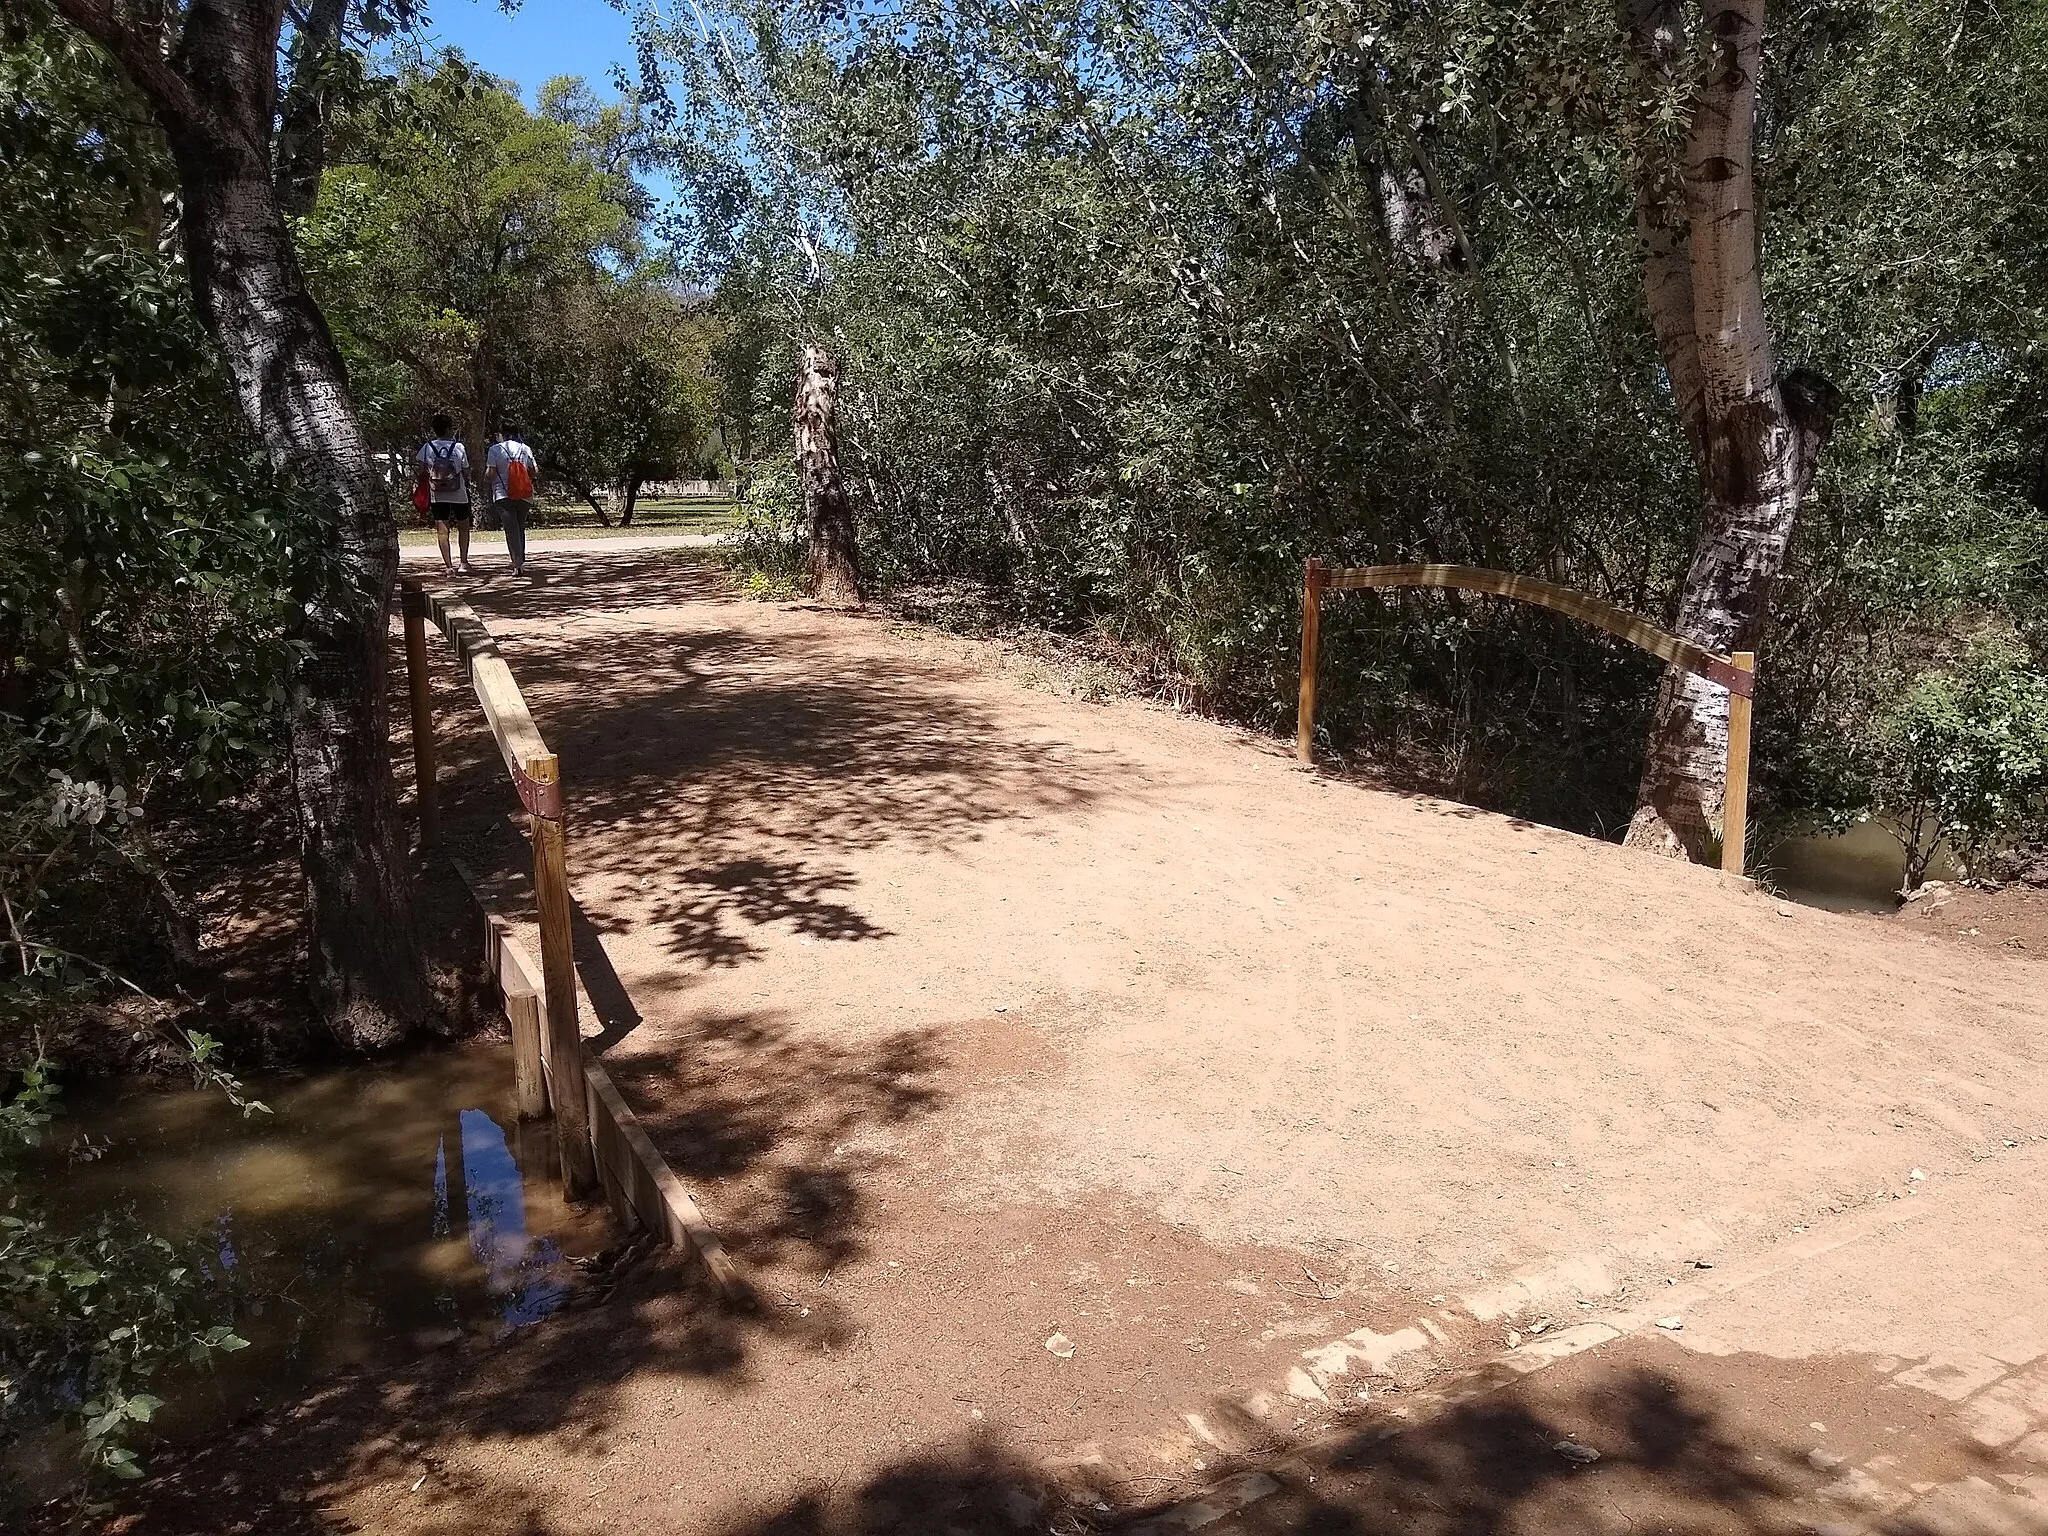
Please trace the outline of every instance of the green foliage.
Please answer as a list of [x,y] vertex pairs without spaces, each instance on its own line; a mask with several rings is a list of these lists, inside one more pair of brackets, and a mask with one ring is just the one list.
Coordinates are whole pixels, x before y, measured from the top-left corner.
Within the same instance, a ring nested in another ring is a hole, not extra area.
[[[14,1092],[0,1108],[0,1317],[0,1424],[12,1435],[53,1420],[72,1427],[87,1474],[135,1478],[142,1470],[132,1443],[136,1426],[149,1424],[164,1401],[149,1390],[172,1366],[197,1364],[248,1344],[217,1319],[222,1307],[222,1281],[196,1244],[184,1248],[142,1230],[126,1213],[110,1211],[59,1224],[20,1190],[17,1162],[52,1118],[58,1095],[51,1064],[38,1058],[20,1071]],[[194,1053],[196,1070],[225,1082],[241,1102],[239,1083],[220,1070],[215,1044]]]
[[714,403],[705,360],[711,337],[709,317],[684,304],[665,283],[645,274],[628,280],[600,279],[547,294],[547,312],[530,326],[518,359],[506,367],[503,388],[508,406],[526,426],[546,469],[563,477],[582,495],[610,483],[635,489],[645,481],[696,477],[710,452]]
[[[277,486],[245,431],[221,370],[193,314],[182,265],[166,224],[171,175],[162,145],[136,121],[109,64],[66,31],[45,25],[0,43],[0,176],[10,193],[0,217],[0,329],[9,350],[0,402],[0,887],[20,965],[14,987],[37,987],[35,912],[55,887],[73,887],[76,907],[124,911],[109,942],[132,928],[134,903],[155,914],[167,939],[189,926],[161,873],[152,827],[171,813],[239,791],[276,759],[300,651],[287,635],[293,610],[327,580],[320,528],[296,499]],[[103,874],[115,882],[82,895]]]
[[[644,14],[641,35],[679,82],[675,147],[699,273],[756,341],[751,458],[783,455],[796,341],[824,334],[843,362],[841,453],[867,553],[884,581],[974,577],[1016,615],[1065,629],[1103,629],[1146,656],[1161,687],[1278,728],[1289,724],[1300,561],[1453,560],[1543,575],[1657,619],[1669,616],[1696,531],[1698,486],[1643,313],[1630,201],[1636,177],[1668,174],[1686,69],[1652,80],[1632,64],[1611,5],[1455,0],[1420,8],[1371,0],[1153,8],[1087,0],[1024,8],[907,0],[868,9],[743,0],[676,28]],[[1766,281],[1785,362],[1823,369],[1853,402],[1804,523],[1763,656],[1761,799],[1785,816],[1841,812],[1843,786],[1820,768],[1829,744],[1857,738],[1940,634],[1971,614],[2034,623],[2048,558],[2048,523],[2029,491],[2048,431],[2039,371],[2048,285],[2048,37],[2039,11],[1962,13],[1934,0],[1775,6],[1760,118]],[[1487,602],[1373,596],[1332,603],[1325,616],[1328,745],[1418,770],[1469,798],[1591,830],[1618,828],[1631,805],[1655,668],[1550,616]]]
[[712,404],[704,366],[709,337],[664,265],[648,257],[641,234],[650,202],[636,175],[650,160],[649,137],[633,99],[602,104],[580,80],[551,80],[532,112],[504,85],[452,53],[402,70],[343,123],[316,209],[298,228],[311,279],[361,386],[371,431],[401,453],[424,436],[430,416],[445,409],[459,418],[479,462],[488,430],[517,417],[546,470],[588,498],[600,487],[692,473],[709,454]]
[[284,635],[295,597],[320,580],[312,521],[277,488],[244,434],[223,378],[192,314],[182,267],[162,228],[169,171],[160,144],[134,123],[109,66],[68,34],[46,28],[0,47],[0,165],[11,199],[0,219],[0,333],[8,337],[9,365],[0,399],[0,893],[17,959],[0,1004],[15,1019],[67,993],[76,964],[37,923],[48,897],[65,894],[91,930],[94,911],[129,910],[102,935],[91,931],[75,943],[129,945],[138,903],[176,950],[189,925],[162,876],[151,826],[169,811],[237,791],[276,756],[298,653]]
[[1907,852],[1906,887],[1918,886],[1934,850],[1945,840],[1968,870],[2001,841],[2042,824],[2048,800],[2048,676],[2024,649],[2011,643],[1983,642],[1972,648],[1958,667],[1925,673],[1876,721],[1869,746],[1872,802],[1889,819]]

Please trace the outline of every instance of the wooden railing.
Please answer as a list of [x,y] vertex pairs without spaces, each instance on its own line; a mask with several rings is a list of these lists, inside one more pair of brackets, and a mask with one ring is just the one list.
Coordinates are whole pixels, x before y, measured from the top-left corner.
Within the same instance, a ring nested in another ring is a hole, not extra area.
[[1310,558],[1305,567],[1296,757],[1305,765],[1312,765],[1321,597],[1323,591],[1416,587],[1468,591],[1506,597],[1550,609],[1598,627],[1683,670],[1703,677],[1727,689],[1730,697],[1721,868],[1740,876],[1744,865],[1755,659],[1750,651],[1723,656],[1659,628],[1644,619],[1584,593],[1533,578],[1480,568],[1442,564],[1409,564],[1336,569]]
[[461,872],[485,913],[486,961],[502,997],[512,1039],[516,1103],[521,1118],[554,1117],[565,1194],[579,1201],[601,1191],[623,1227],[643,1227],[699,1256],[729,1299],[748,1300],[752,1290],[690,1194],[666,1163],[580,1034],[566,845],[567,798],[558,757],[550,751],[492,634],[466,603],[427,591],[416,579],[405,578],[401,589],[422,844],[438,841],[440,829],[434,719],[425,634],[430,619],[447,640],[473,689],[528,819],[541,956],[537,967],[502,916],[491,911],[466,870]]

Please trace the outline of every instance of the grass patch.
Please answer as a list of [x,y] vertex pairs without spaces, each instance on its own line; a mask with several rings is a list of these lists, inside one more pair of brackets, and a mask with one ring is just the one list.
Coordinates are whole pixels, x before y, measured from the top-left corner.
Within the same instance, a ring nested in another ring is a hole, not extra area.
[[[603,525],[586,503],[552,498],[537,504],[528,525],[528,540],[542,542],[558,538],[630,538],[653,535],[727,533],[737,525],[736,508],[730,501],[711,499],[650,499],[639,502],[632,526]],[[435,529],[415,523],[401,529],[400,538],[404,545],[431,544],[436,540]],[[503,532],[475,529],[473,543],[503,544]]]

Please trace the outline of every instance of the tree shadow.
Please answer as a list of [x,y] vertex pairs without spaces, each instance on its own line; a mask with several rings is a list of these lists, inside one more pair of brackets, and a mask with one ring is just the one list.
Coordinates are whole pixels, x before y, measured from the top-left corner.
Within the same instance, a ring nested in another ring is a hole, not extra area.
[[[1463,1401],[1416,1423],[1376,1416],[1306,1440],[1266,1432],[1256,1450],[1217,1457],[1199,1474],[1125,1480],[1101,1466],[1047,1466],[1007,1431],[979,1427],[882,1459],[849,1478],[842,1457],[814,1457],[802,1426],[729,1431],[747,1494],[708,1514],[697,1496],[665,1521],[663,1495],[693,1483],[658,1484],[631,1496],[642,1529],[687,1529],[708,1536],[1158,1536],[1206,1527],[1240,1536],[1534,1536],[1655,1531],[1681,1536],[1813,1531],[1844,1512],[1821,1493],[1834,1473],[1817,1469],[1787,1432],[1755,1423],[1738,1385],[1622,1359],[1583,1372],[1569,1388],[1530,1391],[1527,1381]],[[481,1362],[442,1356],[397,1377],[344,1380],[153,1481],[120,1528],[129,1536],[211,1527],[226,1492],[263,1532],[331,1532],[356,1528],[319,1504],[336,1494],[412,1485],[397,1526],[416,1536],[512,1531],[551,1536],[586,1527],[541,1504],[518,1470],[534,1453],[601,1460],[656,1426],[614,1418],[627,1377],[640,1370],[729,1392],[745,1385],[726,1320],[669,1267],[629,1275],[613,1296]],[[778,1324],[791,1345],[844,1342],[843,1322],[798,1317]],[[1800,1362],[1770,1360],[1747,1384],[1800,1394]],[[1906,1508],[1869,1524],[1892,1536],[1953,1529]],[[521,1456],[451,1465],[462,1442],[525,1443]],[[1951,1474],[1995,1473],[2000,1458],[1980,1449],[1950,1465]],[[1559,1453],[1563,1443],[1600,1449],[1590,1464]],[[1133,1487],[1164,1485],[1156,1497],[1132,1497]],[[662,1462],[651,1469],[671,1478],[684,1469]],[[1208,1421],[1233,1429],[1220,1405]]]
[[[571,876],[596,871],[649,894],[633,925],[690,968],[732,967],[762,952],[761,935],[776,930],[810,942],[858,942],[890,934],[860,910],[842,853],[896,843],[924,851],[973,842],[988,821],[1055,816],[1084,806],[1111,785],[1114,766],[1065,743],[1020,739],[958,688],[958,667],[863,653],[856,617],[805,614],[800,621],[850,643],[786,650],[705,614],[701,605],[744,609],[710,562],[646,553],[581,557],[543,589],[509,587],[470,594],[485,613],[550,745],[561,757],[569,804]],[[441,736],[443,820],[452,827],[498,821],[515,801],[466,684],[436,644],[435,689]],[[608,933],[628,923],[593,899],[589,920]]]
[[890,937],[891,932],[830,893],[852,889],[855,876],[842,868],[806,866],[794,860],[755,856],[675,872],[675,891],[654,902],[656,924],[670,935],[669,948],[677,957],[715,966],[731,966],[762,954],[761,947],[746,936],[747,930],[776,926],[808,941],[849,942]]
[[787,1263],[814,1273],[828,1271],[864,1253],[868,1203],[863,1180],[877,1171],[877,1159],[862,1140],[875,1127],[899,1125],[938,1110],[947,1100],[935,1079],[947,1063],[934,1030],[902,1030],[855,1045],[800,1034],[773,1014],[699,1016],[659,1053],[610,1058],[606,1066],[636,1108],[656,1145],[684,1182],[717,1181],[720,1237],[757,1268]]

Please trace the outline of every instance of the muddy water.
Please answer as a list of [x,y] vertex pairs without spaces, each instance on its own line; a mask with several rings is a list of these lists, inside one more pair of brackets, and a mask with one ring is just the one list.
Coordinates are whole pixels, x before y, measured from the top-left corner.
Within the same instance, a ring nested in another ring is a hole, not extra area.
[[520,1126],[512,1110],[509,1053],[501,1047],[412,1058],[400,1065],[250,1083],[273,1113],[245,1120],[217,1094],[137,1088],[72,1098],[43,1134],[31,1184],[55,1215],[131,1203],[151,1229],[174,1238],[203,1233],[206,1261],[233,1289],[236,1328],[253,1346],[158,1388],[169,1404],[162,1427],[172,1442],[193,1437],[344,1367],[388,1363],[474,1335],[494,1335],[539,1321],[566,1299],[575,1274],[570,1258],[595,1253],[612,1235],[601,1212],[577,1212],[560,1199],[550,1124]]
[[[1888,912],[1896,909],[1904,871],[1902,845],[1879,823],[1864,822],[1834,836],[1806,836],[1787,840],[1773,849],[1765,862],[1764,873],[1774,886],[1791,899],[1833,910]],[[1959,872],[1944,848],[1938,849],[1927,870],[1927,879],[1956,879]]]

